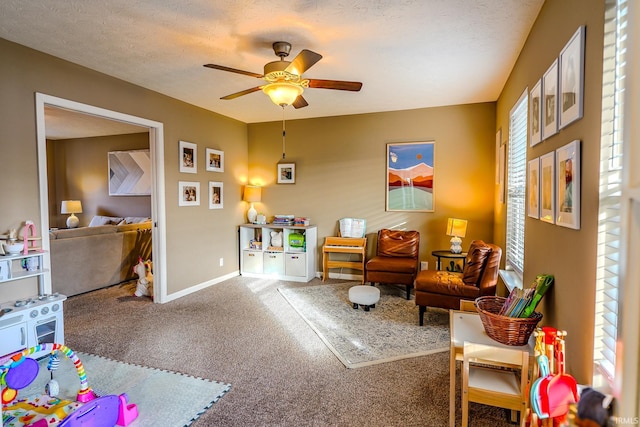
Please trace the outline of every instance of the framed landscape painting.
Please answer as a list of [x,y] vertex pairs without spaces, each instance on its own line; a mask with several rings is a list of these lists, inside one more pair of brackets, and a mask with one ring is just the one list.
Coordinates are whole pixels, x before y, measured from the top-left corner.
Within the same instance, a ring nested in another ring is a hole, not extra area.
[[434,194],[433,190],[434,174],[434,141],[426,142],[398,143],[387,143],[386,181],[386,211],[392,211],[434,212]]

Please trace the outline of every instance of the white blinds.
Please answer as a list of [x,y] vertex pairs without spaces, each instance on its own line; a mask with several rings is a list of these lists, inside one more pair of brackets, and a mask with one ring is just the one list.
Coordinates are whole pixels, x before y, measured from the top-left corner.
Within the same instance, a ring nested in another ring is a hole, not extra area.
[[603,75],[602,118],[600,168],[597,268],[596,275],[596,295],[594,343],[594,360],[611,380],[614,376],[616,360],[616,343],[618,332],[619,307],[618,302],[620,280],[620,266],[623,261],[621,254],[621,228],[620,213],[622,184],[623,100],[625,73],[625,55],[627,0],[607,0],[605,13]]
[[526,164],[528,101],[527,89],[525,91],[510,112],[509,128],[508,169],[507,196],[507,219],[506,242],[506,266],[514,270],[522,278],[524,266],[524,231],[525,215]]

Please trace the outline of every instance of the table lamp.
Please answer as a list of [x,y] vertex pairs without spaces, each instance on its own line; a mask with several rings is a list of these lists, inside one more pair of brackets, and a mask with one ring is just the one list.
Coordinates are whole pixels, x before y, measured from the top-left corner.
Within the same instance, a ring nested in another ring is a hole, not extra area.
[[465,237],[467,226],[467,220],[458,219],[454,218],[449,218],[447,225],[447,230],[446,234],[452,237],[450,241],[451,245],[450,251],[453,253],[458,254],[462,252],[462,248],[461,245],[462,241],[461,237]]
[[257,186],[250,185],[246,185],[244,191],[244,195],[243,200],[249,202],[250,202],[250,207],[247,213],[247,219],[249,223],[255,223],[257,216],[257,212],[254,207],[253,202],[261,202],[261,187]]
[[62,201],[61,208],[61,214],[71,214],[67,219],[66,224],[68,228],[77,228],[79,224],[79,219],[75,215],[75,213],[82,213],[82,206],[80,201],[76,200],[69,200],[65,201]]

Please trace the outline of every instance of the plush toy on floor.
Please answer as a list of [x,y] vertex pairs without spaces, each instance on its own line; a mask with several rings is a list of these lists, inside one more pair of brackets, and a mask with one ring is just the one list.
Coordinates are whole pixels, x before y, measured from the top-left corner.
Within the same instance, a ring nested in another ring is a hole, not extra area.
[[138,297],[143,296],[149,296],[153,298],[153,275],[151,271],[151,262],[142,260],[139,256],[139,262],[133,268],[134,273],[138,275],[138,280],[136,286],[136,290],[133,294]]

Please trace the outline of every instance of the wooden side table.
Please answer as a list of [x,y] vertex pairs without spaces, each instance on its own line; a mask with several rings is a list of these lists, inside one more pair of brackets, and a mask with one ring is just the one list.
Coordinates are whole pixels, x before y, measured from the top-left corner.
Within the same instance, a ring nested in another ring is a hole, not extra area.
[[[323,281],[327,280],[329,268],[348,268],[362,271],[363,275],[362,282],[364,285],[365,277],[366,247],[366,238],[354,238],[332,237],[325,237],[325,243],[322,248],[323,254]],[[360,261],[349,261],[331,260],[329,254],[331,253],[341,253],[356,254],[360,255]]]
[[462,259],[463,265],[463,269],[467,261],[466,260],[467,252],[463,252],[458,254],[453,253],[448,250],[435,250],[437,251],[432,251],[432,255],[437,258],[436,265],[436,270],[441,270],[441,258],[450,259]]

